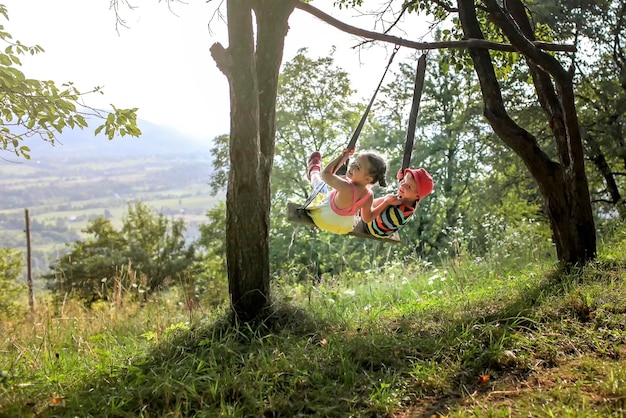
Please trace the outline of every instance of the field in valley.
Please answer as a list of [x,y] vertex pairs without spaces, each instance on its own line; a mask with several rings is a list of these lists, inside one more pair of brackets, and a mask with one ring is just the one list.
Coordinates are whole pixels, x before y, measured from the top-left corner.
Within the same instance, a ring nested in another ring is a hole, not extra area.
[[172,218],[182,218],[186,223],[188,240],[197,237],[197,226],[204,221],[206,212],[225,197],[221,195],[212,196],[209,185],[211,166],[208,156],[195,154],[184,155],[130,155],[126,157],[119,155],[77,158],[73,156],[14,162],[5,161],[0,166],[0,241],[4,246],[22,249],[26,249],[25,218],[25,208],[29,211],[32,247],[34,256],[33,263],[35,270],[45,270],[52,259],[65,249],[65,245],[83,237],[82,231],[90,219],[105,217],[111,220],[116,227],[120,227],[129,205],[135,202],[143,202],[156,212]]

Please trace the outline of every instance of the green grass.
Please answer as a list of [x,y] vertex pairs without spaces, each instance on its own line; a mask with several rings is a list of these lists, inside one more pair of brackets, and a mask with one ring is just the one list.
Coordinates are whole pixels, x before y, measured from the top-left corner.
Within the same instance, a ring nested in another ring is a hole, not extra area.
[[0,416],[223,417],[286,417],[309,416],[334,417],[470,417],[617,417],[626,415],[626,230],[602,246],[598,260],[579,270],[564,272],[546,264],[529,266],[522,270],[494,271],[487,262],[479,266],[460,259],[436,270],[394,263],[378,271],[345,275],[316,285],[292,283],[285,277],[273,281],[274,304],[264,317],[251,324],[233,323],[224,308],[189,308],[175,291],[144,305],[122,299],[86,310],[70,300],[55,311],[48,305],[40,306],[36,320],[3,321],[0,329]]

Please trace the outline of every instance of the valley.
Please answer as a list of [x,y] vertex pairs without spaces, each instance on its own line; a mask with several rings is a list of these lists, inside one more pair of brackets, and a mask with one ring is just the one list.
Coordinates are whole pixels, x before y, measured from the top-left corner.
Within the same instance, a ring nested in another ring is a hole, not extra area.
[[0,246],[26,250],[25,209],[29,210],[33,267],[36,272],[46,272],[49,264],[65,250],[68,244],[85,237],[82,232],[91,218],[106,217],[119,229],[129,204],[142,201],[155,212],[173,218],[182,218],[187,228],[186,237],[189,242],[198,237],[198,225],[204,222],[206,212],[219,202],[225,199],[224,195],[211,196],[209,184],[211,169],[209,147],[194,146],[186,141],[187,146],[162,147],[157,151],[148,146],[131,151],[125,148],[123,143],[118,144],[115,152],[98,152],[81,145],[76,146],[75,141],[33,154],[30,160],[0,159]]

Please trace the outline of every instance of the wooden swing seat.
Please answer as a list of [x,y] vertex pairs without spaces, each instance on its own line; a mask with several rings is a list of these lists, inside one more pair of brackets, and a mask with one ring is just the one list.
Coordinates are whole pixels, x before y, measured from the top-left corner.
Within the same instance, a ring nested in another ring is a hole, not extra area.
[[[394,244],[398,244],[401,243],[398,231],[389,237],[381,238],[376,237],[370,234],[365,231],[365,226],[359,217],[355,215],[355,222],[353,230],[346,235],[386,242]],[[300,205],[289,202],[287,207],[288,211],[287,215],[289,221],[298,223],[317,228],[317,227],[313,221],[304,209],[300,209]]]

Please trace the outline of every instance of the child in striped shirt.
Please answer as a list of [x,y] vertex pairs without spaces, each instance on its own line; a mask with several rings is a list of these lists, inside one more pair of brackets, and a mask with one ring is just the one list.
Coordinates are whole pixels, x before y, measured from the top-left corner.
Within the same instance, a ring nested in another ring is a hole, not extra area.
[[373,200],[372,213],[374,217],[372,221],[364,224],[365,231],[373,236],[381,238],[390,236],[407,223],[421,200],[433,191],[434,183],[430,174],[423,168],[417,169],[407,169],[397,174],[400,179],[399,189],[397,194],[390,194]]

